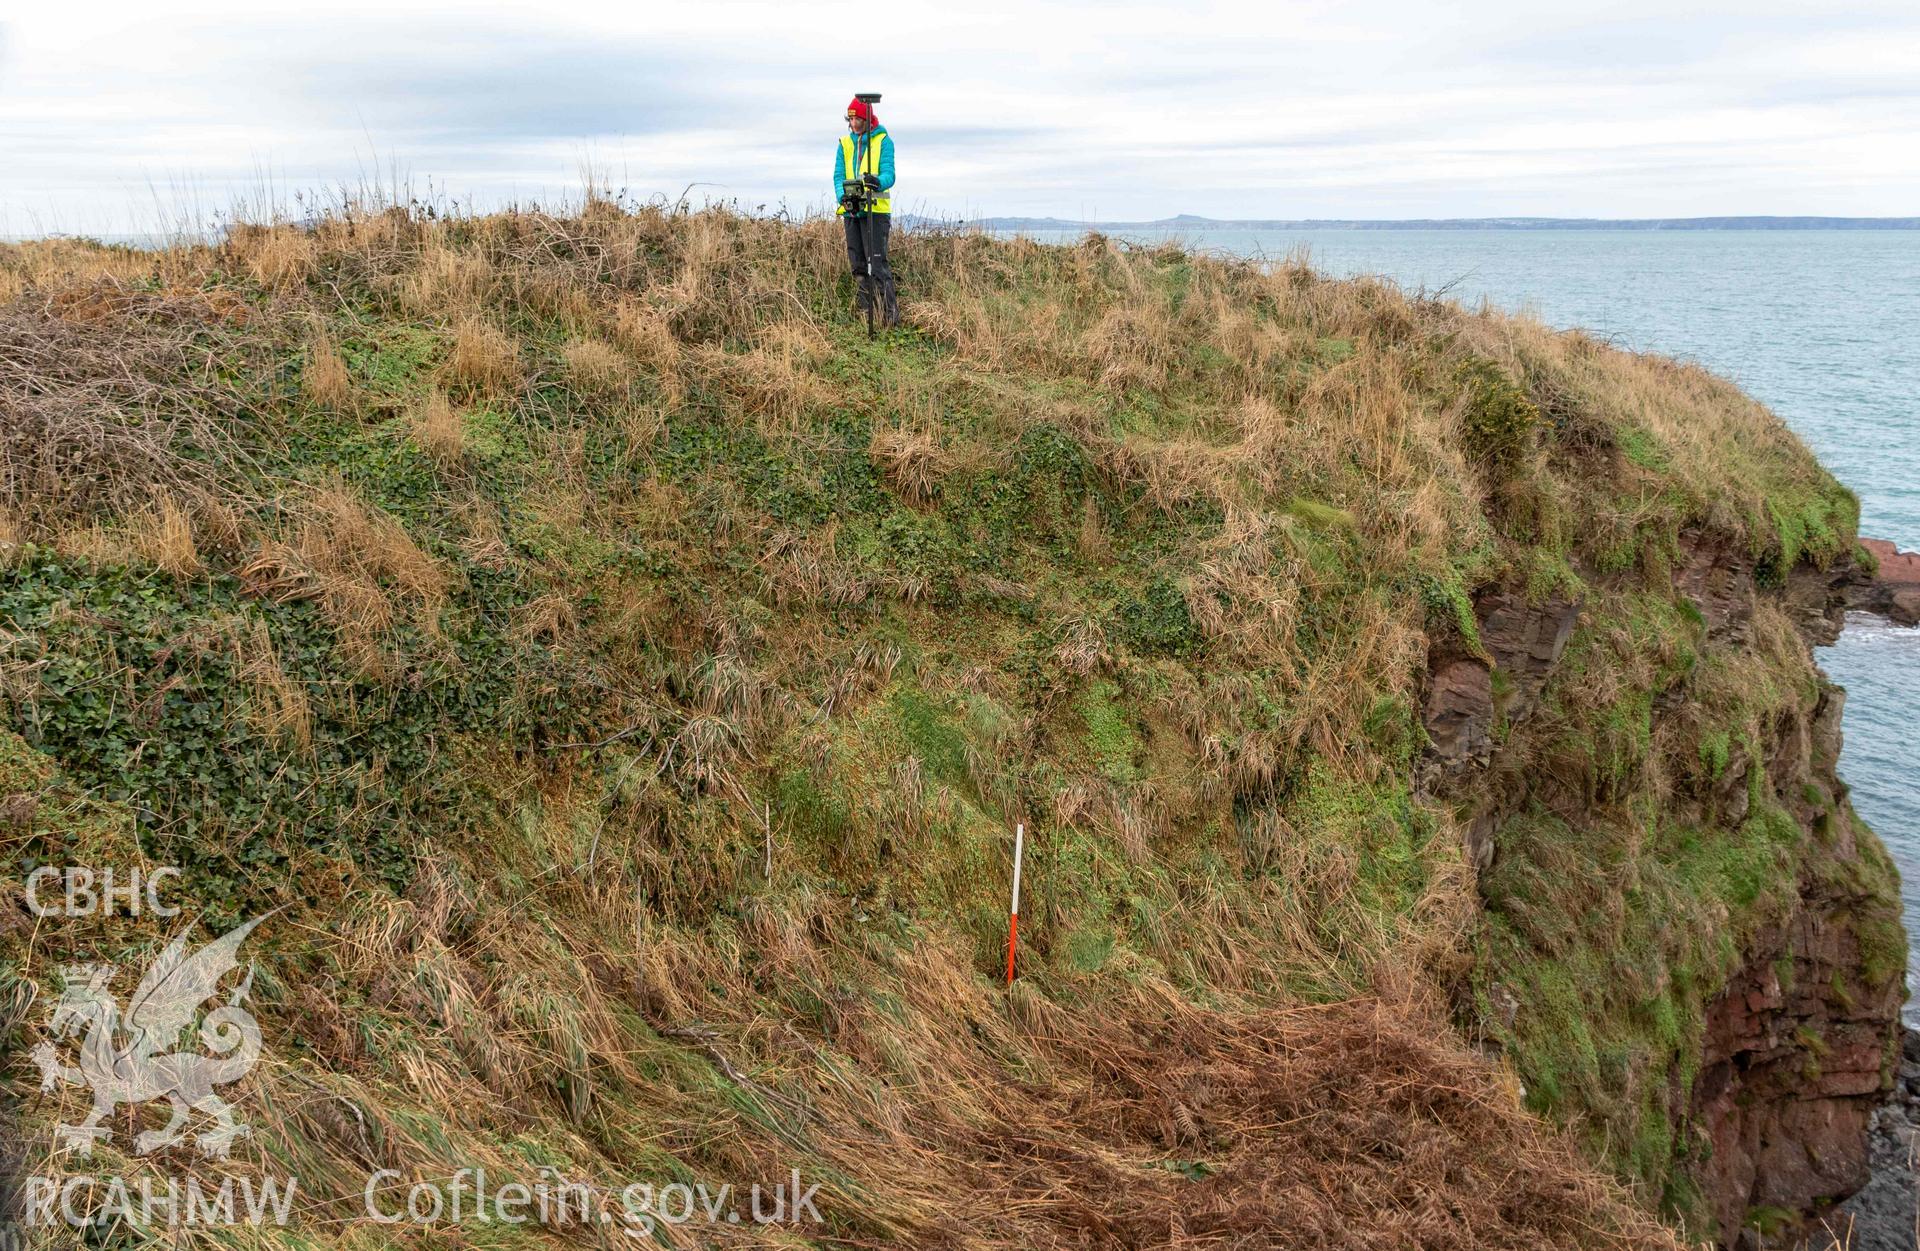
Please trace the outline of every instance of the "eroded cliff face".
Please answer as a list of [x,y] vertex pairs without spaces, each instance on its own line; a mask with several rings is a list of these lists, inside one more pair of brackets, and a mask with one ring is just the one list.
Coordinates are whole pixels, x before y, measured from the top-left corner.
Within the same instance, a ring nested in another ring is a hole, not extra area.
[[1593,578],[1581,598],[1488,587],[1474,598],[1479,637],[1437,643],[1427,701],[1426,787],[1456,805],[1481,879],[1485,927],[1469,1023],[1516,1062],[1532,1105],[1562,1121],[1680,1218],[1725,1246],[1853,1192],[1868,1180],[1867,1120],[1887,1087],[1897,1049],[1905,949],[1893,868],[1879,842],[1854,813],[1837,773],[1844,693],[1816,669],[1810,647],[1832,641],[1848,608],[1870,608],[1868,579],[1850,561],[1780,573],[1710,533],[1686,534],[1664,581],[1636,573],[1631,587]]
[[1692,1089],[1689,1115],[1713,1148],[1701,1171],[1704,1187],[1722,1232],[1737,1229],[1749,1211],[1760,1208],[1803,1209],[1850,1194],[1868,1181],[1866,1124],[1888,1081],[1890,1052],[1903,996],[1900,978],[1877,966],[1873,941],[1859,927],[1883,906],[1874,878],[1857,872],[1873,836],[1854,818],[1836,774],[1842,691],[1826,686],[1807,718],[1792,717],[1782,726],[1770,777],[1787,780],[1778,793],[1819,849],[1802,860],[1792,918],[1763,930],[1728,985],[1707,1008],[1700,1074]]

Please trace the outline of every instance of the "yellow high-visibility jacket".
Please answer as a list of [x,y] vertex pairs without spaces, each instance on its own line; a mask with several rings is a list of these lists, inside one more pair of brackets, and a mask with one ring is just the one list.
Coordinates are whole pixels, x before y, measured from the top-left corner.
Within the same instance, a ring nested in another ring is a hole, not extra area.
[[[836,204],[842,198],[846,182],[858,179],[862,174],[871,173],[877,177],[881,191],[890,191],[895,181],[893,141],[884,127],[876,126],[866,134],[856,136],[850,132],[839,139],[834,168],[834,183]],[[890,195],[875,201],[873,212],[891,213]],[[837,213],[845,214],[845,206],[837,206]]]

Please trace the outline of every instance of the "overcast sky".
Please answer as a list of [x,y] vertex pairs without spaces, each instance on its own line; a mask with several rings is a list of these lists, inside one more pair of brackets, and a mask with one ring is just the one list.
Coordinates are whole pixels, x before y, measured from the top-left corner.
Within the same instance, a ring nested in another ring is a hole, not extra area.
[[1494,0],[1219,5],[710,3],[403,4],[332,0],[324,6],[119,4],[118,0],[7,0],[0,17],[0,233],[135,230],[246,198],[292,202],[293,191],[404,175],[414,187],[485,204],[575,192],[586,167],[637,196],[682,193],[800,211],[826,206],[832,146],[851,90],[877,90],[900,156],[896,211],[1149,218],[1188,212],[1218,217],[1769,214],[1920,215],[1920,2],[1648,1],[1562,7]]

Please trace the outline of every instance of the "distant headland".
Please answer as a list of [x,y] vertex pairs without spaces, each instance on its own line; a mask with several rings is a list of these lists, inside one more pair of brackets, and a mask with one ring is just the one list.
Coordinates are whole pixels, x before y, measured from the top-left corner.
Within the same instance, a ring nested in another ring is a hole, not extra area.
[[1920,217],[1734,216],[1622,219],[1533,217],[1433,218],[1380,220],[1348,219],[1215,219],[1187,214],[1151,221],[1079,221],[1048,217],[991,216],[966,223],[989,231],[1169,231],[1315,229],[1382,230],[1766,230],[1920,230]]

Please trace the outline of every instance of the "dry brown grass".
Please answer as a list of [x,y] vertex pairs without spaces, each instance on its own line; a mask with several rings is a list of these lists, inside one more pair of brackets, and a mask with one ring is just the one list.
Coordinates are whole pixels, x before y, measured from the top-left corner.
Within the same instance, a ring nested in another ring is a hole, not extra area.
[[[1162,305],[1142,301],[1140,305],[1118,304],[1108,310],[1085,338],[1085,353],[1097,367],[1100,384],[1119,391],[1133,386],[1155,391],[1164,387],[1174,354],[1174,327]],[[1044,325],[1056,324],[1060,319],[1057,314]]]
[[956,344],[962,336],[962,332],[949,308],[938,300],[927,298],[916,299],[903,297],[900,301],[903,324],[925,332],[935,340]]
[[513,628],[517,637],[550,641],[558,641],[572,634],[578,625],[578,616],[571,601],[565,596],[551,594],[538,597],[527,604],[519,613]]
[[598,320],[595,294],[583,286],[580,275],[551,269],[543,264],[511,271],[510,277],[513,302],[536,316],[559,325],[576,334],[590,330]]
[[622,454],[628,465],[638,468],[651,448],[656,444],[666,427],[665,415],[659,407],[643,404],[629,404],[622,407],[619,417],[624,445]]
[[457,511],[459,548],[472,560],[486,569],[497,570],[507,567],[510,550],[497,513],[480,499],[470,498],[462,503]]
[[1609,442],[1624,430],[1651,432],[1667,462],[1665,470],[1706,506],[1711,527],[1737,532],[1768,507],[1764,483],[1779,482],[1781,466],[1797,466],[1805,485],[1817,481],[1821,472],[1806,446],[1777,415],[1731,383],[1694,364],[1651,355],[1623,353],[1582,333],[1557,333],[1530,318],[1486,311],[1467,321],[1474,347],[1500,362],[1538,394],[1549,417],[1565,423],[1577,437]]
[[1109,559],[1111,552],[1098,506],[1094,499],[1090,498],[1083,503],[1081,514],[1081,523],[1075,540],[1077,552],[1082,559],[1095,564],[1103,563]]
[[391,516],[366,504],[342,485],[320,488],[297,509],[298,523],[290,540],[264,541],[239,573],[254,593],[280,599],[315,598],[340,635],[342,650],[354,670],[375,678],[385,674],[387,659],[382,645],[395,620],[396,604],[409,609],[416,624],[430,635],[438,633],[438,615],[448,592],[448,575]]
[[324,321],[316,318],[307,339],[306,356],[302,373],[303,388],[310,399],[319,404],[337,410],[350,409],[353,403],[353,388],[348,368]]
[[680,358],[680,346],[666,315],[636,300],[626,299],[616,307],[614,319],[614,334],[619,344],[645,367],[664,377],[673,372]]
[[839,556],[835,549],[837,527],[831,523],[804,537],[783,530],[771,535],[759,563],[762,592],[780,606],[844,606],[865,602],[874,590],[873,582]]
[[456,324],[452,349],[441,371],[443,381],[450,388],[472,396],[491,396],[506,392],[518,386],[522,380],[518,344],[497,326],[475,315],[467,315]]
[[745,352],[731,352],[720,346],[703,344],[688,351],[685,358],[688,368],[734,400],[729,412],[737,418],[753,421],[769,433],[792,435],[802,431],[808,411],[826,402],[831,395],[821,378],[783,348],[761,344]]
[[97,523],[61,529],[51,537],[53,549],[61,556],[83,565],[97,567],[128,563],[137,558],[125,531]]
[[191,497],[192,530],[200,550],[205,555],[229,558],[240,554],[248,544],[251,528],[251,510],[246,502],[232,495],[211,490],[198,490]]
[[195,576],[202,570],[203,564],[196,543],[192,516],[179,500],[166,494],[127,521],[128,545],[142,559],[174,577],[183,578]]
[[437,465],[447,469],[457,468],[465,461],[467,436],[463,418],[443,392],[435,389],[413,405],[410,414],[410,430],[412,439]]
[[56,290],[105,280],[114,283],[130,283],[153,274],[161,261],[155,254],[125,247],[104,247],[74,240],[48,239],[16,244],[0,244],[0,280],[6,281],[16,295],[28,289]]
[[680,372],[682,348],[666,315],[658,309],[631,298],[624,298],[613,309],[611,330],[614,341],[653,379],[664,401],[670,406],[678,405],[684,393]]
[[631,362],[613,346],[599,339],[575,338],[567,341],[561,348],[561,355],[570,383],[583,394],[608,396],[624,392],[633,373]]
[[448,578],[438,564],[419,548],[403,527],[389,515],[364,503],[343,486],[320,489],[312,500],[312,514],[299,533],[298,547],[317,570],[356,574],[394,587],[400,594],[423,603],[435,603],[445,597]]
[[429,234],[423,242],[417,263],[400,278],[399,287],[403,302],[410,310],[423,315],[468,315],[485,306],[493,296],[497,275],[489,259],[472,248],[456,247],[448,241],[442,229]]
[[777,321],[760,329],[756,336],[759,345],[769,353],[796,369],[812,369],[831,359],[835,349],[821,328],[810,318]]
[[251,629],[237,641],[242,677],[250,692],[248,715],[253,724],[270,737],[303,754],[312,749],[312,719],[311,702],[304,687],[287,673],[281,662],[265,622],[257,619]]
[[[724,924],[680,926],[637,902],[620,864],[647,883],[674,858],[691,874],[715,863],[606,808],[590,771],[551,773],[504,754],[474,762],[517,821],[428,854],[405,895],[358,891],[297,931],[301,952],[328,970],[260,1000],[255,1009],[279,1059],[258,1069],[246,1091],[255,1145],[224,1164],[190,1163],[200,1180],[291,1171],[300,1178],[304,1223],[352,1220],[373,1166],[425,1181],[477,1166],[502,1183],[534,1176],[519,1146],[502,1147],[494,1109],[512,1106],[517,1135],[565,1158],[565,1176],[623,1184],[634,1162],[665,1148],[698,1178],[744,1185],[801,1171],[840,1238],[854,1244],[953,1248],[1351,1247],[1358,1236],[1384,1251],[1567,1248],[1673,1251],[1678,1244],[1554,1135],[1521,1111],[1503,1074],[1457,1041],[1436,1003],[1395,993],[1361,993],[1342,1003],[1293,1007],[1197,1006],[1149,966],[1132,966],[1117,995],[1026,977],[1007,994],[975,972],[967,942],[939,925],[900,946],[857,918],[852,901],[783,882],[737,897]],[[257,631],[239,640],[260,680],[255,714],[298,736],[298,698],[271,676],[272,642]],[[35,1168],[60,1176],[46,1130],[77,1115],[85,1092],[67,1089],[33,1103],[21,1130]],[[911,758],[890,773],[890,805],[908,825],[942,801]],[[806,1225],[738,1230],[712,1229],[714,1246],[766,1246],[817,1234]],[[528,1225],[536,1245],[597,1245],[593,1228]],[[715,673],[706,699],[727,703],[735,683]],[[1198,899],[1186,930],[1217,920]],[[404,1225],[395,1245],[425,1245]],[[776,845],[776,876],[792,849]]]
[[835,242],[832,223],[812,223],[797,230],[774,222],[744,218],[716,209],[679,217],[666,235],[671,276],[648,294],[682,341],[702,344],[752,336],[760,329],[784,320],[811,318],[805,301],[795,292],[795,281],[818,286],[835,280],[845,265],[844,253]]
[[[193,498],[211,488],[235,460],[229,425],[244,404],[208,361],[219,352],[246,358],[245,334],[225,324],[207,300],[123,289],[98,281],[0,310],[0,500],[30,537],[129,513],[165,492]],[[63,300],[76,289],[81,303]],[[83,306],[86,316],[66,315]]]
[[1225,506],[1241,497],[1237,474],[1242,462],[1234,449],[1191,437],[1162,440],[1131,434],[1101,449],[1101,464],[1119,481],[1140,487],[1151,506],[1170,513],[1199,501],[1212,500]]
[[869,444],[868,453],[878,463],[885,478],[906,500],[918,507],[925,507],[935,500],[940,482],[945,475],[946,462],[938,441],[933,435],[923,430],[894,429],[876,426]]
[[313,233],[323,252],[385,269],[416,253],[423,238],[439,227],[432,219],[390,202],[372,202],[364,204],[337,204],[318,221]]
[[237,227],[228,234],[227,249],[260,284],[282,290],[291,290],[303,287],[315,272],[319,250],[313,235],[296,227],[283,225],[270,227],[254,226]]
[[[378,1033],[391,1078],[381,1078],[347,1009],[319,986],[270,1016],[269,1029],[296,1033],[310,1050],[262,1075],[259,1097],[288,1115],[257,1118],[278,1159],[299,1160],[304,1194],[325,1213],[357,1203],[367,1151],[411,1179],[478,1164],[517,1176],[470,1109],[507,1102],[591,1169],[651,1142],[672,1144],[706,1176],[770,1178],[807,1159],[826,1180],[818,1200],[851,1242],[955,1248],[1351,1247],[1358,1235],[1385,1250],[1568,1247],[1677,1251],[1676,1240],[1582,1163],[1567,1143],[1518,1110],[1508,1079],[1456,1040],[1434,1004],[1393,994],[1362,994],[1342,1003],[1258,1011],[1198,1008],[1147,969],[1124,995],[1084,1005],[1045,981],[1023,980],[1006,996],[973,974],[963,946],[937,930],[907,950],[873,944],[841,900],[790,889],[744,898],[737,924],[694,931],[631,912],[631,899],[564,876],[511,899],[472,885],[493,880],[495,856],[582,867],[596,856],[646,854],[593,812],[596,791],[558,778],[543,785],[541,812],[513,846],[459,848],[405,899],[367,899],[315,940],[340,978],[423,1028]],[[834,995],[815,1019],[796,1018],[771,994],[842,979],[885,990],[882,997]],[[895,807],[928,802],[923,775],[908,761],[893,775]],[[645,1125],[643,1133],[584,1131],[610,1107]],[[729,1098],[769,1113],[729,1118],[705,1087],[723,1082]],[[716,1246],[763,1245],[769,1229],[743,1239],[720,1227]],[[528,921],[566,915],[564,933]],[[558,1244],[579,1231],[544,1230]],[[661,1069],[693,1078],[660,1082]]]

